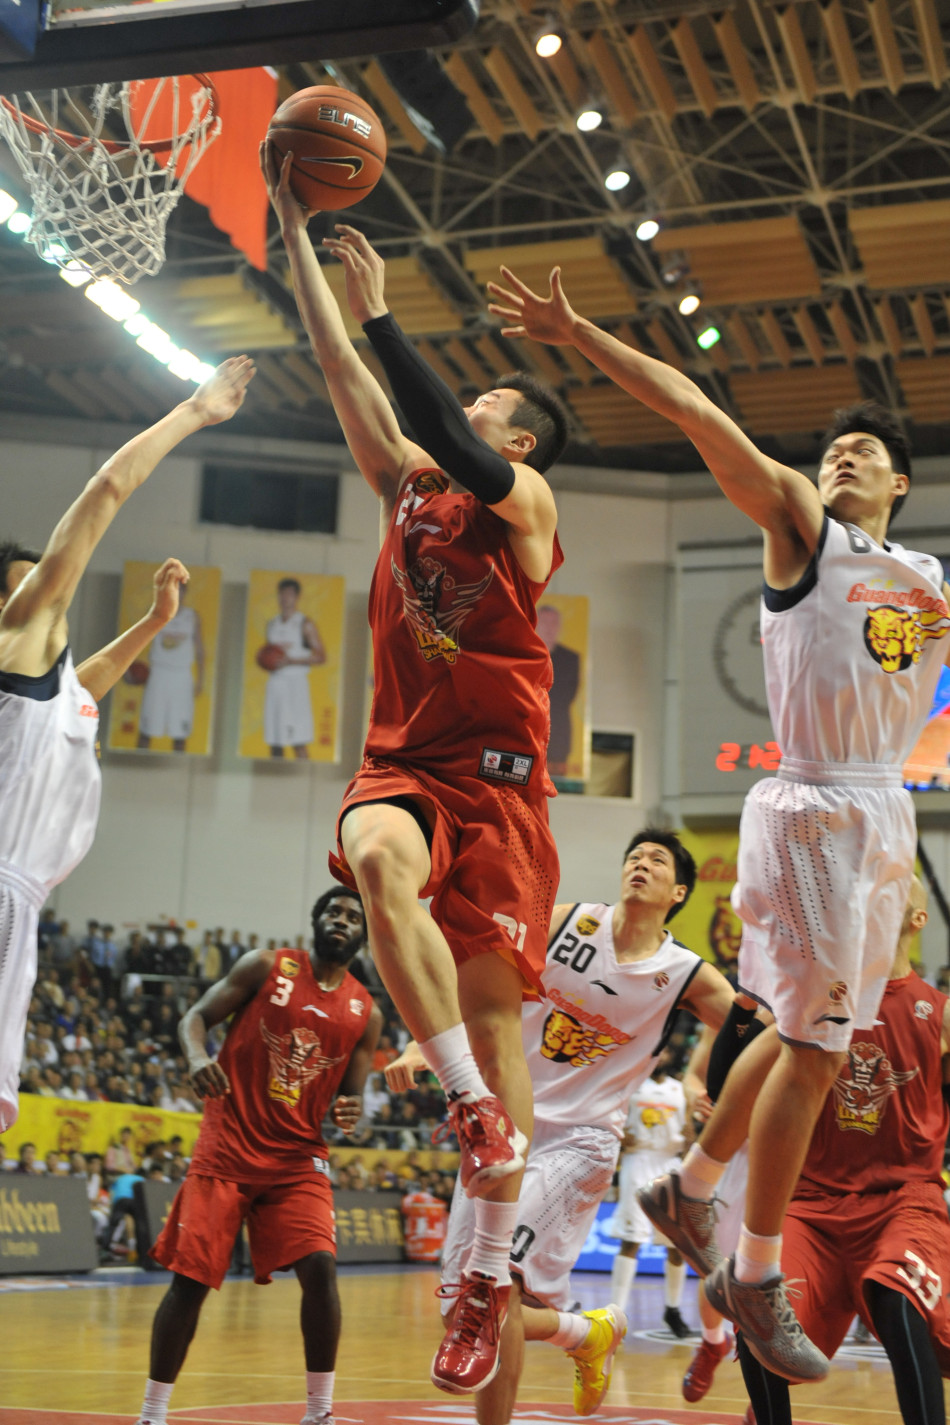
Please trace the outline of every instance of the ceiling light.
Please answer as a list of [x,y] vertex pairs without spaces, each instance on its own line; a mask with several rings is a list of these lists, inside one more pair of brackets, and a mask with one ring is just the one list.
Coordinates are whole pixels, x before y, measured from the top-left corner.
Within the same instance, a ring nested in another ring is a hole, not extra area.
[[14,234],[19,235],[27,233],[30,229],[31,225],[31,216],[22,210],[16,210],[7,220],[6,225],[9,231]]
[[619,160],[608,168],[604,176],[604,185],[610,192],[618,192],[627,187],[631,180],[631,175],[628,167],[623,158]]
[[5,222],[17,211],[18,205],[17,200],[10,194],[4,190],[0,190],[0,223]]
[[591,106],[585,106],[578,111],[575,118],[575,123],[578,130],[585,133],[594,131],[600,127],[604,118],[604,114],[599,108]]
[[698,334],[696,339],[698,344],[703,350],[707,350],[716,344],[721,338],[721,334],[716,327],[711,325]]
[[85,288],[84,295],[106,314],[117,321],[125,322],[130,316],[138,311],[141,304],[110,279],[101,279],[91,283]]
[[550,18],[540,26],[534,37],[534,44],[535,50],[539,57],[547,59],[554,57],[560,50],[565,39],[564,31],[554,19]]
[[642,242],[646,242],[651,240],[656,237],[660,229],[660,223],[654,218],[650,217],[641,221],[636,228],[636,237]]
[[81,263],[75,259],[68,262],[60,267],[59,276],[71,286],[78,287],[90,282],[93,274]]
[[678,304],[678,309],[681,314],[685,316],[689,316],[696,312],[701,303],[701,295],[697,288],[691,286],[681,297]]

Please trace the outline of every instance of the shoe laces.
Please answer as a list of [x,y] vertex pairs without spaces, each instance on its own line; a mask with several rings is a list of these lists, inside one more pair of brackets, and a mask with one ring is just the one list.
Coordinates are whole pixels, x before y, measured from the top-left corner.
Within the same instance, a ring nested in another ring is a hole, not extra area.
[[801,1289],[795,1284],[805,1279],[787,1279],[782,1275],[763,1284],[762,1289],[779,1325],[784,1330],[794,1335],[805,1335],[789,1297],[801,1298],[803,1294]]
[[469,1349],[475,1349],[487,1324],[489,1344],[495,1345],[498,1337],[497,1311],[493,1311],[495,1288],[492,1282],[485,1280],[470,1280],[462,1282],[442,1285],[435,1292],[436,1297],[446,1300],[456,1299],[457,1305],[450,1330],[453,1340]]

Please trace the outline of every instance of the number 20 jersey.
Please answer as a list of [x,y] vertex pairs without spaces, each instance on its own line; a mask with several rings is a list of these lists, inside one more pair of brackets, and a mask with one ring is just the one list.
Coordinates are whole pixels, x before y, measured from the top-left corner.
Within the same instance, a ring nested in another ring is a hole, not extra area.
[[582,902],[575,907],[549,943],[544,974],[544,1000],[523,1006],[522,1024],[524,1045],[534,1091],[535,1114],[537,1123],[606,1128],[622,1138],[628,1099],[649,1073],[672,1026],[683,994],[703,962],[699,956],[675,940],[668,931],[655,955],[640,961],[619,963],[613,946],[613,906]]

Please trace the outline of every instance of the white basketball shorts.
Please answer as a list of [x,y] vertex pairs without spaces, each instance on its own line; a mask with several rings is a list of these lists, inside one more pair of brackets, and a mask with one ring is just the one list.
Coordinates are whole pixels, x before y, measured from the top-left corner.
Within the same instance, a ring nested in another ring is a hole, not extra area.
[[666,1245],[667,1239],[659,1233],[637,1203],[636,1192],[654,1179],[678,1165],[678,1157],[647,1150],[625,1153],[621,1156],[617,1208],[607,1230],[609,1236],[638,1244],[653,1242],[659,1245]]
[[145,686],[140,710],[139,733],[149,737],[169,737],[175,739],[186,739],[191,735],[194,717],[194,686],[191,669],[168,669],[160,667],[152,667]]
[[265,695],[264,718],[264,737],[268,746],[294,747],[309,745],[315,738],[308,669],[302,666],[297,668],[278,669],[268,677]]
[[0,870],[0,1134],[12,1127],[18,1116],[19,1070],[23,1052],[25,1030],[31,997],[37,973],[37,930],[39,906],[45,899],[45,889],[8,868]]
[[893,961],[916,856],[916,827],[912,799],[900,783],[899,769],[783,761],[778,777],[761,780],[750,790],[742,810],[737,884],[732,893],[733,906],[744,925],[738,965],[740,988],[772,1011],[783,1040],[833,1051],[846,1051],[854,1031],[872,1027]]
[[[615,1134],[605,1129],[536,1124],[519,1199],[518,1223],[513,1238],[510,1262],[512,1271],[522,1278],[526,1295],[558,1310],[566,1310],[574,1299],[570,1289],[570,1273],[581,1252],[600,1203],[611,1184],[620,1144]],[[474,1235],[475,1205],[459,1191],[458,1182],[450,1213],[441,1271],[444,1284],[460,1281]],[[443,1302],[443,1314],[451,1312],[453,1301]]]

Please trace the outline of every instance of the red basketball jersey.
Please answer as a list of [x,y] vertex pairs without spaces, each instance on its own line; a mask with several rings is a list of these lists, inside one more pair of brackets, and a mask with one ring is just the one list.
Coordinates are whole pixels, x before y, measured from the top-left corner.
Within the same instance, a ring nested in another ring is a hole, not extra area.
[[[390,520],[372,582],[369,609],[374,647],[374,696],[366,747],[367,756],[408,761],[445,776],[485,777],[553,796],[546,770],[552,664],[547,648],[537,632],[536,606],[549,582],[535,583],[523,571],[509,545],[505,522],[472,495],[450,493],[445,475],[427,469],[410,476]],[[550,577],[564,560],[556,535]]]
[[283,949],[276,951],[273,966],[259,993],[236,1013],[217,1061],[229,1076],[230,1094],[206,1101],[201,1128],[190,1171],[242,1183],[282,1184],[314,1175],[313,1159],[328,1156],[320,1128],[338,1089],[353,1050],[365,1032],[373,1002],[365,988],[348,972],[337,990],[323,991],[314,976],[309,954],[305,950]]
[[944,1147],[950,1125],[950,1111],[942,1098],[941,1037],[946,997],[912,972],[904,978],[889,981],[877,1017],[881,1021],[871,1029],[856,1032],[845,1063],[828,1096],[817,1124],[796,1194],[817,1190],[838,1194],[887,1191],[912,1180],[940,1182]]

